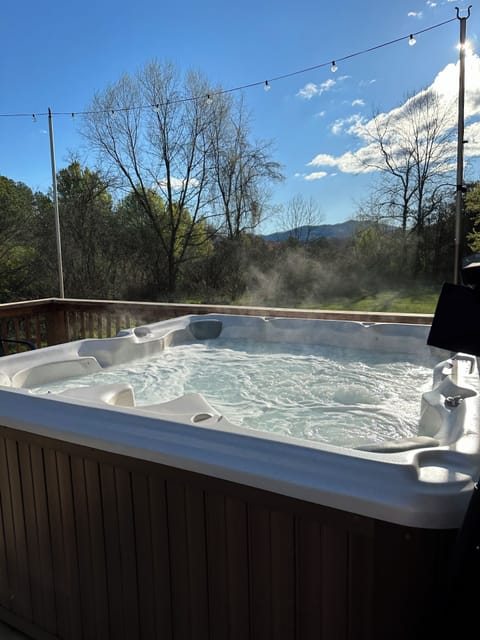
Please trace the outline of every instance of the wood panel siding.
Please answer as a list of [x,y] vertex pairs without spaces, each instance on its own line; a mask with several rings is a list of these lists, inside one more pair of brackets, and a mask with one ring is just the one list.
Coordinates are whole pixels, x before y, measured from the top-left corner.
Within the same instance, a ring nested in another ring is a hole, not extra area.
[[0,427],[0,618],[38,638],[82,639],[241,640],[377,640],[418,637],[419,629],[432,630],[432,620],[441,616],[441,600],[438,596],[444,586],[447,562],[456,532],[415,529],[394,525],[198,474]]

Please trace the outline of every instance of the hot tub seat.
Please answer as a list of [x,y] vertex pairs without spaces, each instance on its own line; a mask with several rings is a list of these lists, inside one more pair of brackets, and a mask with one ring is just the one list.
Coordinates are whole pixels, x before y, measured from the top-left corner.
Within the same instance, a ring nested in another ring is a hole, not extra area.
[[156,416],[170,421],[193,424],[201,426],[212,426],[222,420],[222,415],[213,408],[200,393],[187,393],[180,397],[170,401],[148,405],[143,405],[138,409],[150,413],[155,413]]
[[56,381],[65,377],[71,377],[89,375],[102,369],[97,359],[93,356],[85,356],[83,357],[76,357],[69,359],[41,363],[36,365],[27,367],[16,372],[11,379],[11,383],[13,387],[33,387],[40,384]]
[[69,389],[59,393],[58,395],[75,400],[83,400],[89,402],[93,401],[100,402],[115,406],[128,407],[135,407],[134,389],[129,383],[115,383],[113,384],[97,385],[94,387],[80,387]]
[[111,384],[97,385],[93,387],[78,387],[69,389],[59,393],[60,396],[74,400],[82,400],[88,402],[97,402],[119,407],[131,407],[143,413],[155,414],[155,417],[170,421],[201,426],[214,426],[221,422],[226,422],[221,414],[211,406],[201,394],[195,393],[188,393],[169,401],[147,405],[137,405],[133,388],[129,383],[115,383]]

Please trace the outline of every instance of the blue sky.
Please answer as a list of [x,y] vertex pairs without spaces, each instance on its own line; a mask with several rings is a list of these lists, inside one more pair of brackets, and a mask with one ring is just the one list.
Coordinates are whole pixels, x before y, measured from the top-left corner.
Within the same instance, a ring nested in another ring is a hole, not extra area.
[[[339,62],[337,73],[332,73],[329,65],[272,83],[268,93],[260,86],[244,90],[245,101],[252,114],[255,137],[273,140],[274,157],[284,166],[286,181],[274,189],[274,202],[283,203],[299,193],[318,202],[325,223],[334,223],[353,217],[375,176],[371,173],[357,172],[349,160],[366,146],[362,131],[375,112],[389,113],[393,109],[400,109],[408,96],[436,82],[451,98],[458,89],[458,20],[418,35],[415,47],[408,46],[408,35],[456,17],[455,5],[463,16],[472,4],[471,16],[467,22],[467,38],[477,50],[480,16],[475,3],[462,0],[346,0],[341,4],[305,0],[272,2],[248,0],[238,3],[210,0],[202,3],[188,0],[167,5],[156,0],[100,0],[94,3],[37,2],[7,3],[0,26],[1,57],[0,68],[0,114],[39,114],[51,107],[53,112],[80,112],[88,107],[95,93],[104,89],[124,72],[134,73],[151,59],[174,61],[184,72],[191,68],[202,70],[213,84],[219,83],[226,89],[264,80],[325,63],[406,36],[406,40]],[[0,117],[0,174],[45,192],[52,186],[47,118],[39,115],[35,124],[30,116]],[[93,167],[94,163],[79,133],[80,117],[54,116],[57,170],[67,165],[71,152]],[[467,111],[470,140],[465,152],[473,156],[480,154],[480,59],[475,53],[467,66]],[[475,168],[471,177],[480,178]]]

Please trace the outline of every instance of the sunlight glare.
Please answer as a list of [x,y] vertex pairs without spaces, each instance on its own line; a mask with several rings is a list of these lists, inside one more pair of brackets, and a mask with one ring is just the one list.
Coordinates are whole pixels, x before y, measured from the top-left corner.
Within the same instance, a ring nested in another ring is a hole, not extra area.
[[[466,56],[470,56],[474,54],[474,48],[473,44],[470,40],[466,40],[463,46],[464,52]],[[462,46],[459,42],[456,47],[458,51],[460,51],[462,47]]]

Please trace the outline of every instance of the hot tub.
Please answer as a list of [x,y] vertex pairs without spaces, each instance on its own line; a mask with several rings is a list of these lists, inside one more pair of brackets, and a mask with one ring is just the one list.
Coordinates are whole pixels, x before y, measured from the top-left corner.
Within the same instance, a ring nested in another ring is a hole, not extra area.
[[[340,639],[345,628],[357,628],[359,637],[403,637],[423,620],[421,611],[392,630],[388,618],[395,608],[386,591],[406,605],[446,578],[442,570],[480,470],[479,379],[475,356],[454,354],[426,346],[429,326],[221,315],[181,317],[120,332],[116,338],[78,341],[0,359],[0,409],[3,443],[0,453],[4,553],[0,555],[7,577],[1,602],[6,620],[26,619],[37,628],[62,637],[76,637],[72,630],[79,623],[85,638],[103,628],[104,637],[120,637],[114,611],[120,607],[134,634],[138,624],[166,625],[181,637],[188,637],[195,625],[224,628],[225,637],[297,637],[287,631],[304,627],[303,637],[314,637],[318,625]],[[412,434],[339,444],[246,427],[232,419],[195,388],[168,400],[139,403],[129,380],[89,385],[89,377],[133,363],[158,359],[175,349],[222,342],[273,346],[294,344],[305,355],[321,346],[381,354],[382,366],[394,369],[399,358],[429,369],[432,383],[414,398],[419,417]],[[415,571],[415,588],[399,579],[398,571]],[[127,560],[128,547],[135,549],[135,558]],[[27,600],[18,593],[21,586],[29,592]],[[179,614],[187,600],[188,616]],[[54,600],[45,609],[45,595]],[[270,602],[265,613],[262,598]]]

